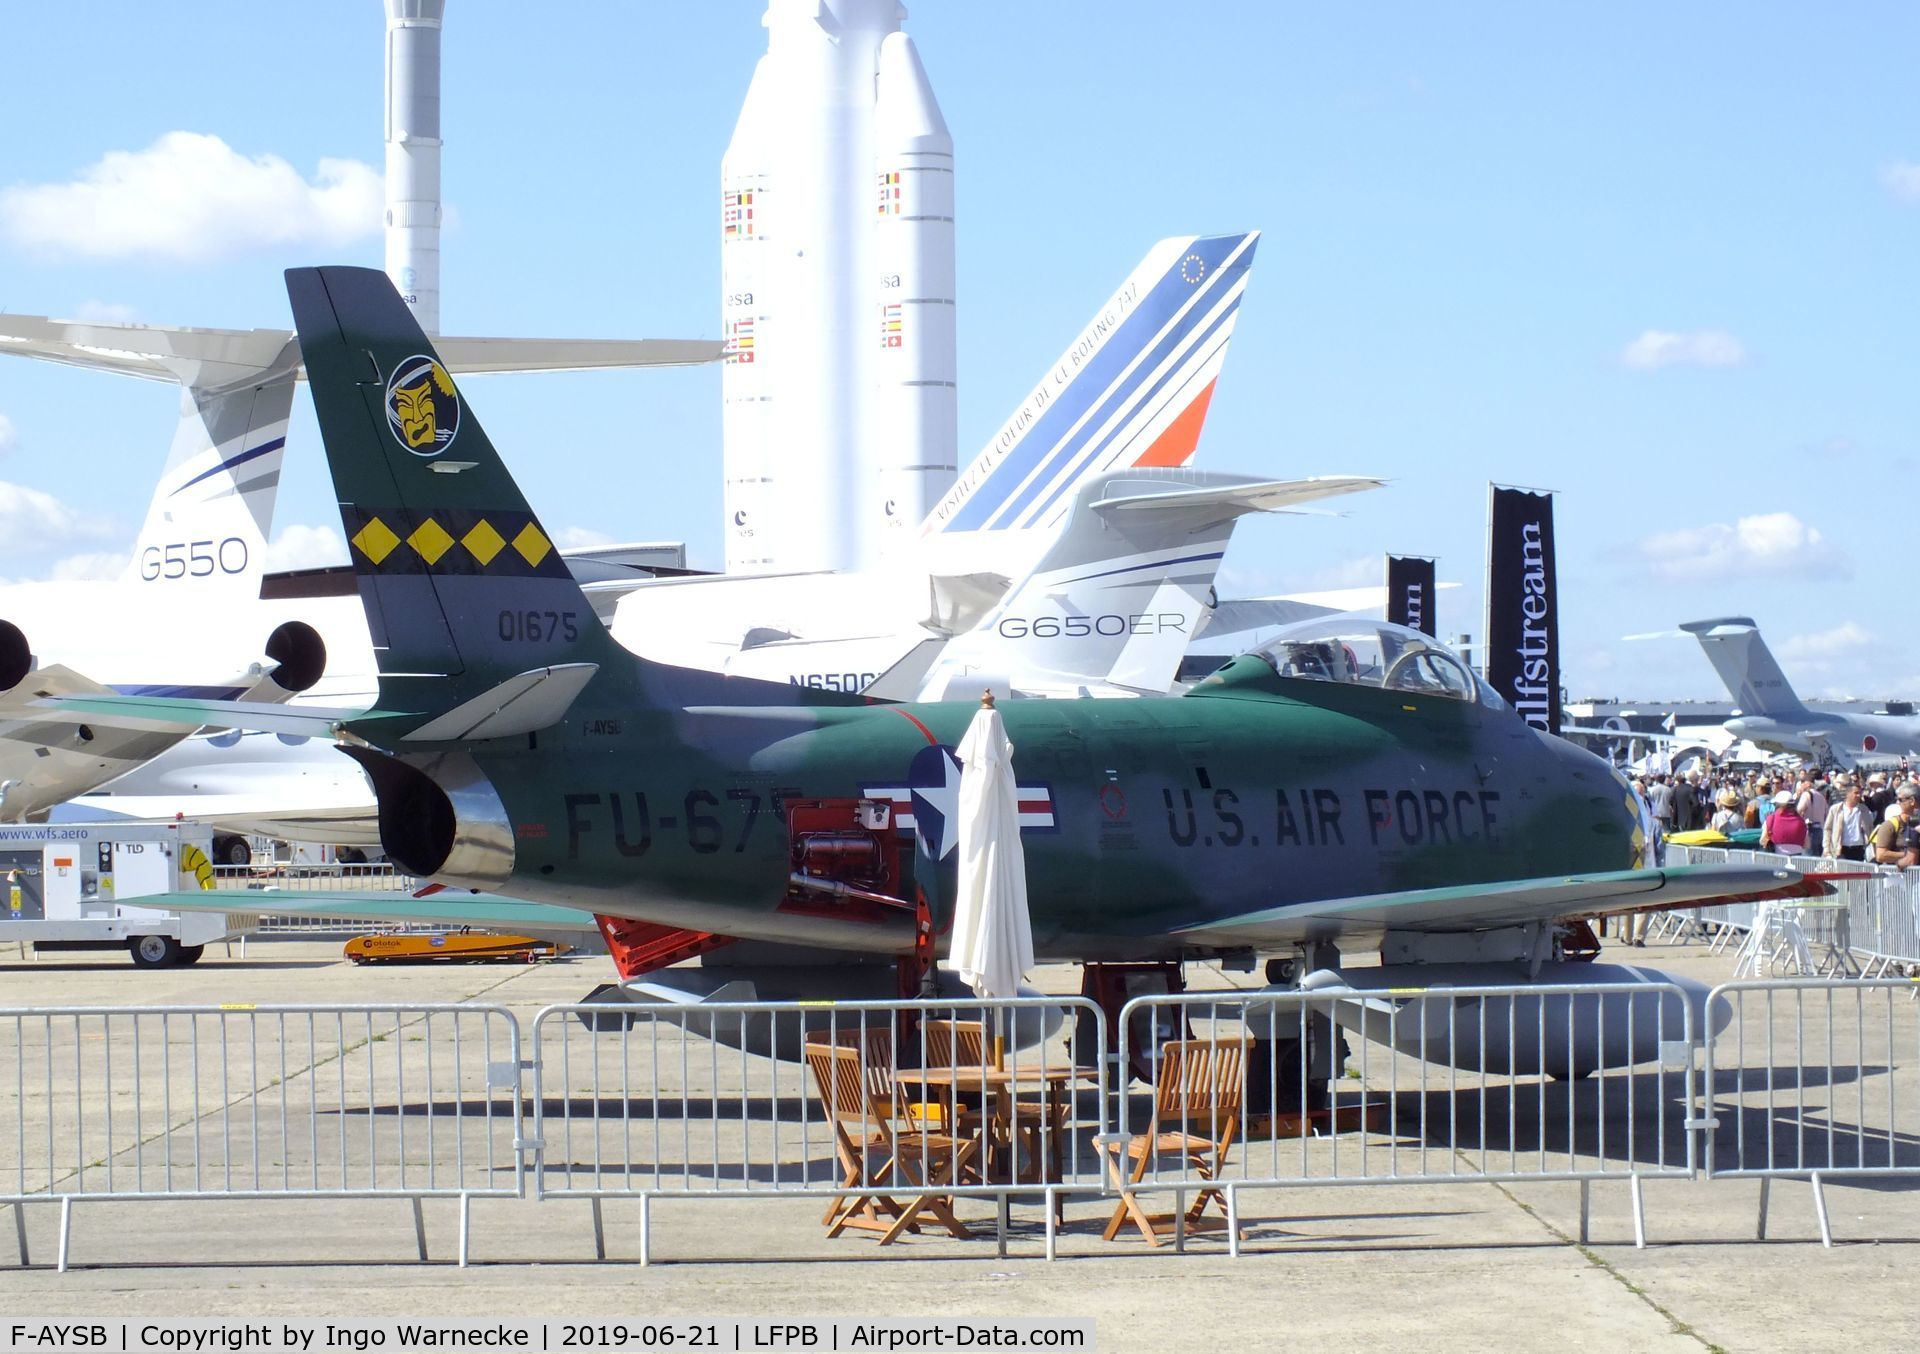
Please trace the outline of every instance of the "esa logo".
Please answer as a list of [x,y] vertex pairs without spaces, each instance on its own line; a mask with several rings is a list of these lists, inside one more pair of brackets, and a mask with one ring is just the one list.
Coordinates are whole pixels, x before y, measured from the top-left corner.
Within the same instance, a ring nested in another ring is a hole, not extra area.
[[394,436],[409,452],[422,457],[435,457],[447,450],[458,434],[462,407],[448,372],[429,355],[415,355],[400,361],[386,385],[385,404],[387,419]]
[[1013,617],[1003,618],[995,628],[1002,637],[1010,639],[1035,638],[1046,639],[1064,637],[1068,638],[1182,634],[1187,634],[1187,617],[1181,613],[1138,613],[1125,615],[1113,614],[1023,618]]

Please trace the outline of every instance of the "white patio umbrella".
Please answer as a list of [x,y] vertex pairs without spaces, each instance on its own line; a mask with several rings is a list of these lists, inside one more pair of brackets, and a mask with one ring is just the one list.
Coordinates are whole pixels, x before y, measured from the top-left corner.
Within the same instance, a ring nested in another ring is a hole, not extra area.
[[[1013,748],[1006,735],[1003,719],[988,695],[956,752],[961,764],[957,819],[957,884],[949,963],[980,997],[989,999],[1014,997],[1034,960],[1016,782],[1012,764]],[[996,1035],[996,1057],[1003,1041]]]

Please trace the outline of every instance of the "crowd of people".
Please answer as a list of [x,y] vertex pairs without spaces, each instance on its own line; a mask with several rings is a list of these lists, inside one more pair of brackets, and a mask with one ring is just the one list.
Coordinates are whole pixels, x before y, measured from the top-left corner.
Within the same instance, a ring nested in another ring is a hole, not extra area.
[[1664,856],[1664,840],[1681,833],[1713,832],[1728,836],[1743,830],[1758,829],[1760,849],[1787,855],[1811,854],[1845,860],[1909,867],[1920,864],[1920,778],[1909,771],[1833,772],[1811,767],[1792,772],[1719,770],[1648,774],[1632,781],[1659,858]]

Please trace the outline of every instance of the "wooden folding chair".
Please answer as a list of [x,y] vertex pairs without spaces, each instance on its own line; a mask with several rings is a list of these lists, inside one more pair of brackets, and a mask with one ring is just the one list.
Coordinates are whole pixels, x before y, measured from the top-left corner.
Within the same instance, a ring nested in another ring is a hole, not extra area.
[[[1132,1187],[1144,1180],[1150,1168],[1163,1157],[1179,1157],[1181,1167],[1204,1181],[1219,1179],[1239,1126],[1244,1094],[1248,1042],[1192,1039],[1166,1042],[1159,1049],[1153,1116],[1147,1133],[1126,1138],[1116,1135],[1100,1139],[1110,1178],[1121,1196],[1104,1232],[1104,1240],[1113,1241],[1129,1218],[1152,1245],[1175,1228],[1176,1214],[1147,1214]],[[1184,1224],[1191,1231],[1225,1226],[1227,1209],[1222,1191],[1203,1188],[1185,1212]],[[1219,1206],[1220,1219],[1205,1216],[1209,1201]]]
[[[850,1229],[880,1232],[882,1245],[894,1241],[904,1230],[918,1231],[918,1216],[925,1210],[959,1239],[972,1236],[953,1213],[947,1198],[924,1188],[943,1179],[955,1184],[977,1148],[975,1142],[916,1127],[898,1118],[889,1030],[880,1030],[881,1039],[858,1035],[852,1045],[807,1043],[804,1052],[835,1136],[836,1155],[843,1169],[842,1193],[831,1202],[824,1219],[830,1238]],[[900,1185],[921,1187],[904,1206],[892,1195],[872,1188],[882,1181],[897,1189]]]
[[[983,1021],[945,1021],[929,1019],[922,1022],[924,1062],[927,1067],[982,1068],[994,1066],[987,1044]],[[1008,1119],[1004,1126],[1014,1149],[1025,1153],[1029,1168],[1024,1175],[1038,1181],[1045,1156],[1043,1143],[1052,1149],[1052,1159],[1058,1163],[1062,1128],[1046,1101],[1021,1101],[1009,1095]],[[965,1103],[956,1087],[954,1130],[960,1133],[977,1132],[980,1105]]]

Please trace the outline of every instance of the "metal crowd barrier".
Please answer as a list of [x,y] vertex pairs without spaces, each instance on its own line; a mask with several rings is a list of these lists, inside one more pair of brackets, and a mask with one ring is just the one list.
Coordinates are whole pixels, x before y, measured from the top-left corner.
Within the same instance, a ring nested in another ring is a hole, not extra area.
[[[1883,976],[1903,967],[1920,966],[1920,871],[1903,871],[1898,867],[1807,856],[1789,857],[1768,853],[1667,843],[1667,862],[1674,864],[1738,863],[1782,866],[1804,872],[1867,874],[1869,878],[1831,880],[1830,885],[1842,907],[1831,919],[1811,913],[1813,922],[1825,929],[1814,939],[1841,947],[1856,960],[1861,977]],[[1763,904],[1748,903],[1687,911],[1709,930],[1744,933],[1754,927]]]
[[81,1202],[204,1198],[379,1197],[412,1200],[417,1248],[427,1258],[421,1199],[454,1196],[461,1200],[459,1251],[465,1262],[470,1198],[522,1194],[519,1025],[505,1009],[486,1005],[377,1005],[30,1008],[0,1009],[0,1086],[10,1093],[0,1105],[0,1203],[12,1203],[23,1264],[27,1259],[25,1204],[59,1203],[59,1265],[66,1268],[74,1204]]
[[[1099,1007],[1081,997],[1033,997],[1013,1000],[567,1005],[542,1010],[531,1030],[535,1197],[591,1200],[596,1255],[605,1258],[604,1199],[640,1200],[641,1260],[646,1262],[652,1199],[801,1197],[841,1200],[827,1210],[850,1209],[845,1227],[887,1233],[898,1219],[901,1201],[929,1184],[955,1200],[986,1196],[998,1206],[994,1229],[1004,1254],[1009,1199],[1039,1196],[1046,1204],[1046,1253],[1053,1258],[1061,1195],[1101,1189],[1092,1140],[1106,1129],[1105,1022]],[[912,1225],[971,1230],[924,1211]]]
[[[1137,998],[1121,1013],[1122,1062],[1155,1069],[1154,1095],[1126,1100],[1120,1121],[1130,1157],[1131,1189],[1175,1192],[1175,1243],[1184,1241],[1186,1195],[1208,1192],[1220,1206],[1232,1253],[1238,1254],[1240,1190],[1289,1186],[1563,1180],[1581,1183],[1580,1231],[1587,1239],[1590,1183],[1611,1178],[1631,1185],[1636,1245],[1646,1238],[1640,1182],[1649,1177],[1688,1177],[1695,1171],[1695,1137],[1690,1131],[1695,1013],[1682,988],[1671,984],[1592,984],[1529,988],[1491,987],[1188,994]],[[1192,1084],[1224,1050],[1245,1065],[1245,1089],[1226,1124]],[[1316,1096],[1308,1060],[1336,1027],[1345,1037],[1344,1070]],[[1143,1162],[1145,1143],[1168,1132],[1216,1144],[1225,1130],[1234,1145],[1226,1154],[1162,1152]],[[1165,1056],[1178,1042],[1186,1086],[1164,1086]],[[1657,1056],[1632,1066],[1608,1044],[1623,1039]],[[1109,1184],[1120,1190],[1118,1151],[1112,1151]],[[1574,1003],[1592,1003],[1585,1016],[1570,1016]]]
[[1761,1186],[1756,1238],[1765,1240],[1771,1181],[1804,1178],[1810,1183],[1823,1246],[1832,1246],[1832,1234],[1823,1185],[1831,1178],[1920,1174],[1920,1007],[1912,980],[1867,979],[1855,982],[1763,981],[1726,984],[1713,993],[1732,1004],[1731,1026],[1707,1048],[1703,1079],[1707,1133],[1706,1177],[1759,1179]]
[[[1771,1181],[1810,1179],[1826,1241],[1825,1180],[1919,1173],[1920,986],[1884,980],[1727,983],[1699,1005],[1675,984],[1191,993],[1134,999],[1120,1011],[1118,1078],[1101,1009],[1082,997],[965,1001],[565,1005],[541,1010],[523,1047],[520,1022],[498,1005],[0,1009],[0,1186],[27,1262],[25,1204],[59,1203],[59,1265],[66,1266],[76,1203],[165,1199],[409,1198],[423,1259],[422,1198],[458,1197],[460,1263],[466,1263],[472,1198],[589,1200],[597,1255],[605,1256],[604,1200],[638,1200],[643,1264],[655,1200],[812,1198],[835,1230],[995,1233],[1004,1252],[1012,1201],[1042,1201],[1050,1260],[1067,1196],[1099,1199],[1109,1235],[1226,1226],[1229,1253],[1239,1254],[1242,1195],[1278,1187],[1577,1181],[1584,1240],[1593,1181],[1630,1185],[1636,1244],[1647,1234],[1641,1184],[1646,1178],[1758,1178],[1763,1236]],[[1171,1195],[1164,1220],[1147,1208]]]

